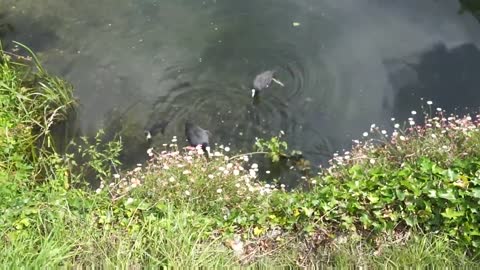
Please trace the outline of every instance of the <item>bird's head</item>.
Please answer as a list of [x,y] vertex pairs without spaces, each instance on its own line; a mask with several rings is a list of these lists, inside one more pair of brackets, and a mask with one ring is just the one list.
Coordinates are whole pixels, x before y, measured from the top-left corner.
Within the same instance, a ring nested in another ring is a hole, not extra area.
[[152,135],[150,131],[148,130],[144,130],[144,133],[146,137],[146,140],[149,141],[152,139]]
[[258,93],[257,92],[259,91],[254,88],[251,89],[251,95],[253,99]]

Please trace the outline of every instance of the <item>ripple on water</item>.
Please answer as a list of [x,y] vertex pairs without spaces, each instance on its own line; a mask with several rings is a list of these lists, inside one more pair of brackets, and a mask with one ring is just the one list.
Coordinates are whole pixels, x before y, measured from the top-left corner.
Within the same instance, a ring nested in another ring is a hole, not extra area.
[[[319,136],[318,126],[306,124],[306,115],[309,109],[319,110],[305,103],[311,103],[311,96],[320,95],[321,88],[314,85],[319,82],[312,70],[318,70],[310,67],[313,63],[308,59],[299,56],[298,51],[294,44],[283,42],[272,46],[252,46],[238,47],[235,58],[224,60],[223,51],[215,45],[205,51],[202,60],[194,63],[182,62],[168,67],[160,80],[168,81],[170,85],[166,94],[158,97],[152,105],[151,115],[149,121],[157,119],[168,119],[170,123],[165,138],[183,133],[183,124],[188,119],[193,119],[201,126],[211,131],[214,135],[213,141],[223,144],[231,143],[236,149],[251,149],[256,137],[268,137],[278,135],[280,130],[285,131],[288,138],[300,139],[295,144],[301,151],[304,145],[309,147],[308,152],[319,154],[318,148],[328,145],[328,138]],[[276,78],[284,83],[285,87],[273,84],[262,92],[257,103],[252,99],[250,90],[253,79],[255,75],[267,69],[276,69]],[[319,89],[313,95],[305,91],[313,88]],[[318,143],[313,146],[309,141],[315,138]],[[305,138],[304,134],[315,134],[310,138]]]

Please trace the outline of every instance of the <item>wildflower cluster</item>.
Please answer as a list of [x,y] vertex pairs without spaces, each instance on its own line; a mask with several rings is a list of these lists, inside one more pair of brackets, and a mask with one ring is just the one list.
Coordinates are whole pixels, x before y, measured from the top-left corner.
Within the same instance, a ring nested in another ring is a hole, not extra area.
[[[446,233],[460,243],[470,246],[480,245],[478,226],[478,201],[480,197],[480,115],[459,117],[455,115],[446,115],[439,107],[433,116],[425,116],[422,125],[415,124],[414,116],[418,114],[414,111],[405,128],[401,129],[399,124],[394,124],[393,131],[390,135],[374,126],[368,135],[373,137],[365,142],[355,141],[351,150],[334,156],[328,169],[322,172],[320,183],[313,192],[328,202],[323,209],[335,209],[332,220],[343,219],[341,226],[350,230],[385,231],[410,227],[419,227],[426,231],[440,231]],[[380,135],[375,137],[371,132]]]
[[[352,149],[343,153],[343,156],[336,152],[330,162],[329,172],[340,171],[335,169],[340,167],[343,168],[355,165],[368,166],[378,165],[389,166],[401,166],[407,160],[411,161],[422,156],[426,156],[431,157],[443,165],[448,166],[460,156],[462,157],[476,155],[476,147],[466,147],[477,143],[477,138],[471,134],[478,132],[480,122],[480,114],[473,117],[468,115],[463,117],[452,115],[446,116],[439,107],[433,117],[426,116],[423,120],[424,124],[416,124],[413,117],[409,118],[407,127],[402,129],[399,123],[393,124],[393,130],[390,135],[386,130],[381,130],[373,124],[369,133],[365,132],[364,137],[380,135],[376,137],[362,142],[354,139]],[[412,111],[412,115],[416,115],[416,111]],[[393,117],[391,121],[396,121]]]
[[147,154],[151,157],[144,167],[140,164],[135,168],[121,175],[115,175],[113,180],[109,187],[109,192],[115,200],[121,198],[140,194],[145,199],[159,200],[169,204],[181,205],[186,204],[197,206],[199,210],[209,211],[213,208],[225,212],[241,203],[255,202],[262,197],[269,196],[275,192],[283,189],[272,184],[265,184],[258,181],[257,177],[259,169],[258,164],[246,164],[247,156],[232,160],[224,154],[230,148],[226,147],[221,148],[222,152],[216,151],[211,155],[211,159],[207,161],[201,148],[187,148],[179,150],[178,146],[173,143],[165,150],[157,152],[153,149],[148,149]]

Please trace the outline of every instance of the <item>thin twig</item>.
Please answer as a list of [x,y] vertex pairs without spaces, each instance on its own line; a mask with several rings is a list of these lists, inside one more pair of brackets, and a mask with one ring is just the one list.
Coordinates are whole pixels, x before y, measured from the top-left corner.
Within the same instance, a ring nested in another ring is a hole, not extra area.
[[234,156],[228,159],[231,160],[232,160],[246,156],[249,156],[261,154],[265,155],[270,153],[268,152],[251,152],[249,153],[241,154]]
[[282,87],[286,86],[280,81],[274,78],[272,78],[272,81],[276,83]]

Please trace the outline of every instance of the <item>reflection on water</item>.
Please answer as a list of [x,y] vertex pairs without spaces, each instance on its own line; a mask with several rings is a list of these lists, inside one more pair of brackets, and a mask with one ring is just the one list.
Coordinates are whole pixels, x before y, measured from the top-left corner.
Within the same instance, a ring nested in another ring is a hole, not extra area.
[[[409,60],[397,62],[391,65],[397,64],[396,70],[390,73],[392,82],[396,90],[396,96],[395,100],[396,104],[394,113],[397,117],[405,119],[409,112],[401,109],[409,105],[413,108],[419,108],[422,104],[421,99],[433,101],[435,105],[440,106],[448,112],[462,114],[477,111],[480,103],[479,86],[480,88],[480,78],[477,73],[480,69],[480,50],[474,44],[466,43],[449,49],[443,43],[439,43],[415,57]],[[425,107],[425,100],[423,103]]]
[[[227,0],[223,1],[207,0],[113,0],[91,1],[58,0],[54,1],[0,0],[0,25],[10,24],[12,28],[0,27],[0,36],[7,40],[16,39],[39,51],[48,68],[72,82],[82,105],[77,124],[83,134],[90,134],[100,127],[107,127],[112,131],[121,132],[126,143],[126,160],[134,164],[144,156],[143,128],[159,121],[170,121],[165,133],[155,136],[155,144],[160,145],[169,141],[172,135],[183,135],[183,124],[188,117],[213,133],[213,140],[219,144],[230,144],[233,150],[250,150],[255,137],[268,137],[285,131],[290,148],[303,151],[314,164],[325,162],[333,151],[348,147],[352,139],[358,138],[371,124],[390,125],[391,116],[406,118],[406,113],[418,107],[420,97],[434,101],[436,105],[452,110],[465,107],[478,108],[478,78],[475,73],[479,64],[480,26],[471,14],[459,14],[460,2],[453,0],[438,1],[322,0]],[[259,103],[253,103],[249,93],[254,76],[267,69],[277,69],[277,76],[286,86],[275,85],[263,92]]]

